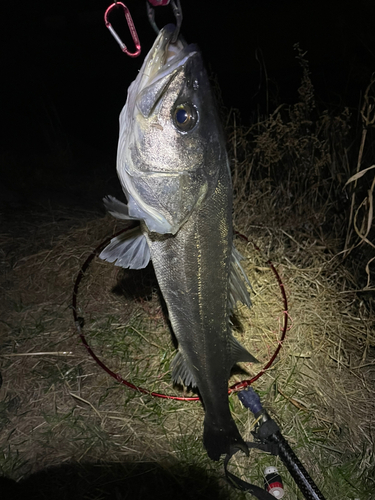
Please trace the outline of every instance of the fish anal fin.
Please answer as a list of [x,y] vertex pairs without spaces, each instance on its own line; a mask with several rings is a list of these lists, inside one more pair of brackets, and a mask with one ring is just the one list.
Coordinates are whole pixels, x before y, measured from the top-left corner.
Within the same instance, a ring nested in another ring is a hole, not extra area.
[[231,359],[231,368],[235,364],[239,362],[251,362],[258,363],[258,360],[243,347],[237,339],[233,336],[230,337]]
[[186,387],[190,387],[194,388],[198,386],[197,385],[195,378],[191,371],[187,365],[180,351],[178,351],[171,363],[172,373],[172,378],[175,383],[185,385]]

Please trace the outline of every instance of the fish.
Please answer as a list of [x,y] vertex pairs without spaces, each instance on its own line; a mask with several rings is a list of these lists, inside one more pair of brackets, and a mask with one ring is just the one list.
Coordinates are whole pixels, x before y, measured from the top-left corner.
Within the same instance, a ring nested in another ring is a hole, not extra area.
[[232,335],[230,317],[238,300],[250,307],[250,296],[246,285],[247,279],[239,261],[243,258],[233,245],[232,198],[231,177],[223,130],[201,52],[195,44],[187,44],[180,34],[173,44],[174,25],[167,25],[159,33],[136,78],[129,87],[125,105],[120,114],[120,127],[117,157],[117,173],[127,200],[126,204],[111,196],[104,198],[106,209],[118,219],[140,221],[139,226],[114,238],[100,254],[100,258],[125,268],[140,269],[152,261],[159,287],[166,304],[171,326],[178,343],[178,350],[171,364],[172,378],[175,383],[196,388],[204,407],[203,442],[209,457],[217,462],[222,455],[241,449],[248,455],[248,449],[230,412],[228,397],[228,381],[231,370],[237,362],[258,362]]

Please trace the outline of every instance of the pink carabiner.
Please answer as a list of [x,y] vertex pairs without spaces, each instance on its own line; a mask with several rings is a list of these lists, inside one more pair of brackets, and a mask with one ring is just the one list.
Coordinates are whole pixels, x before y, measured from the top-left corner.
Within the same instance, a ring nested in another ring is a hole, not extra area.
[[[140,43],[135,26],[130,13],[129,9],[121,2],[115,2],[109,6],[105,12],[104,17],[104,21],[106,26],[119,45],[122,51],[132,58],[138,57],[141,52],[141,47]],[[117,6],[121,6],[123,8],[125,17],[133,40],[136,50],[134,53],[129,52],[126,46],[122,41],[108,20],[108,16],[112,9]]]

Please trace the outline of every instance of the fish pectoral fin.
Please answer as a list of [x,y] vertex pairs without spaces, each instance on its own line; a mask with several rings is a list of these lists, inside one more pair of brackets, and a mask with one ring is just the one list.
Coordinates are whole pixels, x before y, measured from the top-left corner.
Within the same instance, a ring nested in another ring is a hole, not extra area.
[[142,233],[139,227],[127,231],[112,239],[110,243],[103,249],[99,256],[100,259],[110,262],[114,262],[116,266],[132,269],[141,269],[146,267],[150,260],[150,250],[146,238]]
[[239,362],[251,362],[258,363],[259,361],[244,348],[237,340],[233,335],[230,337],[231,357],[231,368],[235,364]]
[[107,195],[103,200],[105,207],[110,214],[116,218],[120,219],[129,220],[140,220],[137,218],[129,215],[128,206],[111,195]]
[[186,363],[180,351],[178,351],[171,363],[172,373],[172,377],[173,381],[177,384],[182,384],[187,387],[191,386],[193,388],[198,387],[194,376],[189,368]]
[[249,293],[246,287],[246,284],[251,287],[250,283],[240,263],[243,257],[233,245],[232,250],[231,263],[231,267],[229,279],[229,307],[231,311],[234,309],[237,301],[241,302],[249,307],[251,306],[251,302],[250,298]]

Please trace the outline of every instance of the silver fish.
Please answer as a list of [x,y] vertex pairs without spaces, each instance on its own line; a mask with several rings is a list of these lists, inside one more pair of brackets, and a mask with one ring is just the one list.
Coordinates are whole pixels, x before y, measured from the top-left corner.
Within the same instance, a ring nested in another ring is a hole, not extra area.
[[127,101],[120,115],[120,130],[117,161],[117,172],[128,201],[126,205],[110,196],[104,199],[108,211],[117,218],[141,220],[140,227],[113,239],[99,257],[120,266],[136,269],[145,267],[151,258],[159,285],[167,306],[172,327],[178,342],[178,351],[172,363],[172,377],[175,382],[198,388],[205,410],[203,441],[209,456],[214,460],[236,448],[249,452],[231,415],[228,402],[228,379],[233,365],[239,361],[256,362],[255,358],[233,337],[229,318],[231,310],[238,300],[250,306],[250,298],[241,275],[240,256],[233,245],[232,210],[232,186],[223,133],[200,52],[196,45],[187,45],[180,36],[175,44],[171,42],[175,27],[169,24],[161,31],[146,58],[136,79],[129,87]]

